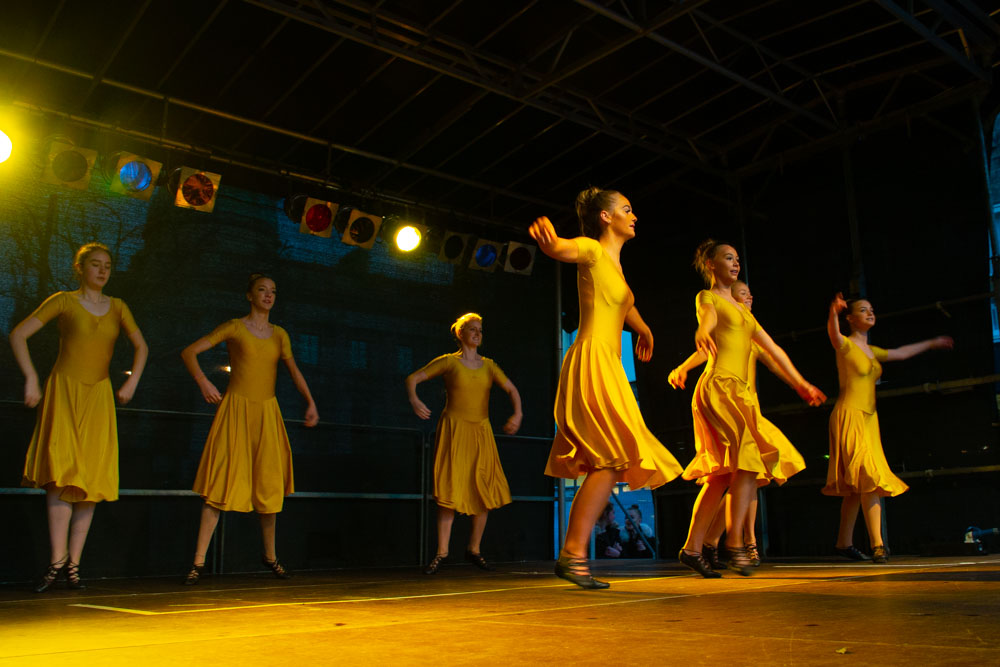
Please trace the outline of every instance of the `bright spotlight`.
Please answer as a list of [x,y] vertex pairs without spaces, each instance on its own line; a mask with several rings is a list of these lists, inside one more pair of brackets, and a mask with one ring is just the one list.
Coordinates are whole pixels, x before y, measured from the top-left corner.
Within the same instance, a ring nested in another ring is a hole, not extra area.
[[413,250],[420,245],[422,237],[420,230],[413,226],[408,225],[399,229],[395,237],[395,241],[398,248],[403,251],[408,252]]
[[4,162],[10,157],[12,150],[12,141],[4,132],[0,131],[0,163]]

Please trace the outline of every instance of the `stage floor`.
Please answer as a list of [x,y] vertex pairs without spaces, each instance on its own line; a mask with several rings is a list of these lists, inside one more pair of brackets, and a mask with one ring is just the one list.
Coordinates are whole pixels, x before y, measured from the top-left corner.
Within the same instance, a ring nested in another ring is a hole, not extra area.
[[434,577],[412,569],[304,572],[285,582],[263,574],[205,577],[197,587],[180,587],[180,578],[89,581],[86,591],[55,590],[42,594],[11,587],[0,588],[0,664],[149,665],[169,664],[276,665],[307,664],[458,665],[522,664],[835,665],[949,665],[1000,664],[1000,556],[953,558],[896,557],[886,566],[828,561],[767,562],[750,578],[728,573],[721,579],[706,580],[669,561],[600,561],[594,571],[613,584],[607,591],[585,591],[551,576],[552,562],[500,564],[496,573],[484,573],[464,564],[447,565]]

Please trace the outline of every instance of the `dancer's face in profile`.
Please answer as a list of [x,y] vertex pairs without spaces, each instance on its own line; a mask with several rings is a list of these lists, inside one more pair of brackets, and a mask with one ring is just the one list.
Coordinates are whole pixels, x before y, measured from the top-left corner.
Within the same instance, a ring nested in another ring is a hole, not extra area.
[[732,297],[738,302],[746,306],[748,310],[752,310],[753,297],[747,285],[741,281],[737,281],[731,289]]
[[111,271],[111,259],[107,252],[100,250],[94,250],[87,255],[81,264],[76,268],[79,272],[81,285],[97,290],[102,290],[110,277]]
[[260,278],[254,282],[250,292],[246,296],[256,310],[269,311],[273,306],[276,299],[276,287],[274,282],[268,278]]
[[732,246],[724,244],[716,248],[714,256],[706,261],[709,270],[714,277],[716,282],[724,286],[730,286],[737,281],[740,269],[740,263],[738,254]]
[[460,331],[460,339],[464,347],[478,348],[481,345],[483,333],[482,321],[477,319],[472,319],[464,324]]
[[638,219],[634,214],[629,200],[622,195],[618,194],[615,198],[615,204],[611,211],[602,211],[602,218],[608,222],[608,231],[615,235],[623,238],[627,240],[635,237],[635,226]]
[[875,323],[875,315],[873,307],[869,301],[862,299],[852,303],[850,311],[846,317],[852,331],[867,332]]

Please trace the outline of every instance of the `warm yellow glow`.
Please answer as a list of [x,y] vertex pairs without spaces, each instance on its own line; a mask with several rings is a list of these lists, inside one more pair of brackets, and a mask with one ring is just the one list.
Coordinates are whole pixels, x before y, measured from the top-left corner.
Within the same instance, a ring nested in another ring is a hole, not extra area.
[[6,161],[10,156],[12,152],[12,140],[2,131],[0,131],[0,163]]
[[228,373],[231,373],[231,366],[227,365],[225,366],[223,366],[222,369],[223,370]]
[[412,226],[404,226],[397,233],[395,239],[398,249],[408,252],[416,248],[421,243],[421,232],[416,228]]
[[130,376],[133,374],[131,370],[127,370],[123,372],[125,375]]

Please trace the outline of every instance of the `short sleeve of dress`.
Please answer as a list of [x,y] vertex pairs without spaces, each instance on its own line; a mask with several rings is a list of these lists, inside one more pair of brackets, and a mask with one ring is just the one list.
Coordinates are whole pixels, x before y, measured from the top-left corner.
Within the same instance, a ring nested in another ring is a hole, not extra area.
[[759,323],[756,319],[752,314],[752,313],[745,305],[741,304],[741,306],[745,312],[745,315],[749,317],[753,321],[754,329],[753,333],[755,334],[763,329],[759,324]]
[[40,321],[44,324],[55,318],[63,312],[69,304],[68,299],[74,298],[66,292],[57,292],[46,299],[31,315]]
[[125,302],[119,299],[115,299],[120,303],[120,322],[121,328],[125,331],[126,335],[132,335],[130,334],[139,329],[130,310]]
[[293,357],[290,341],[290,337],[286,330],[279,326],[275,325],[276,332],[279,338],[280,346],[280,358],[284,361]]
[[848,337],[841,335],[840,338],[840,344],[836,352],[841,355],[846,355],[850,350],[851,345]]
[[446,354],[436,358],[423,367],[420,371],[423,371],[428,379],[436,377],[445,373],[449,370],[453,359],[452,355]]
[[209,334],[205,336],[210,342],[214,346],[221,342],[230,338],[234,337],[236,332],[235,327],[242,326],[238,320],[234,319],[226,322],[220,325]]
[[485,360],[490,366],[490,373],[495,383],[502,385],[508,381],[508,378],[502,370],[496,363],[489,359]]
[[874,356],[874,358],[880,362],[886,362],[888,358],[888,351],[882,348],[874,346],[870,346]]
[[584,264],[589,266],[595,264],[600,258],[603,252],[603,248],[599,242],[588,237],[578,237],[572,240],[577,244],[578,252],[578,258],[577,263]]
[[700,324],[701,318],[701,307],[704,305],[710,305],[715,307],[715,297],[709,290],[701,290],[696,296],[696,313]]

